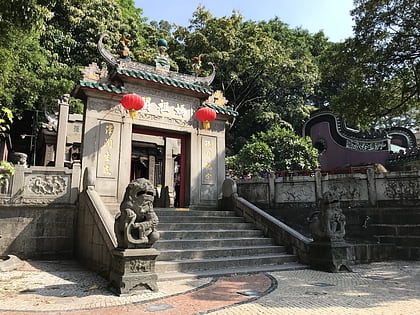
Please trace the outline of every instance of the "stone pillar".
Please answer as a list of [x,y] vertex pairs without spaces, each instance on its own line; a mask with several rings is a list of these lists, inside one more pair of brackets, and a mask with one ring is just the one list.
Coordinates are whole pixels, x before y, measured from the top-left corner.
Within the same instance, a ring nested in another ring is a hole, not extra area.
[[169,206],[174,208],[174,165],[173,152],[174,148],[177,144],[176,139],[166,138],[165,141],[165,156],[164,179],[164,186],[168,186],[169,196]]
[[148,158],[149,163],[148,170],[148,178],[150,182],[151,182],[153,186],[156,186],[155,179],[155,163],[156,165],[155,156],[153,155],[149,155]]
[[124,296],[136,294],[142,291],[147,290],[158,291],[157,280],[157,275],[155,271],[155,262],[159,252],[153,248],[147,248],[145,249],[115,249],[113,252],[113,263],[112,270],[110,274],[110,278],[111,284],[115,292],[120,296]]
[[68,97],[69,96],[65,95],[64,100],[59,101],[60,108],[59,113],[59,117],[57,137],[56,155],[55,160],[55,167],[64,167],[64,163],[66,148],[66,144],[67,126],[69,110]]
[[377,202],[377,196],[375,178],[375,171],[373,167],[369,167],[367,170],[367,178],[368,194],[369,202],[371,206],[375,206]]
[[352,261],[352,257],[350,257],[350,245],[344,241],[333,242],[335,241],[315,241],[309,244],[310,262],[311,266],[316,269],[325,271],[330,272],[351,272],[350,261]]
[[318,169],[316,169],[315,172],[315,194],[316,194],[315,198],[316,202],[317,202],[322,199],[323,192],[322,191],[322,175],[320,170]]
[[71,183],[71,189],[70,196],[71,194],[70,200],[71,204],[75,204],[79,195],[80,191],[81,190],[79,186],[81,174],[81,166],[80,161],[75,161],[73,164],[72,178]]
[[274,173],[270,173],[268,174],[269,192],[269,204],[270,208],[274,208],[275,206],[275,175]]

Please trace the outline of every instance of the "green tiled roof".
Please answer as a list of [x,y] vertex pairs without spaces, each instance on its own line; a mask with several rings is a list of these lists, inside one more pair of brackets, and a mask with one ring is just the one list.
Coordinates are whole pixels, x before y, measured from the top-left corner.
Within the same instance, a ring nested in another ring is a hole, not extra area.
[[239,113],[237,111],[230,109],[226,107],[219,106],[214,104],[204,104],[205,107],[207,107],[211,108],[217,112],[215,113],[219,113],[232,116],[238,116]]
[[208,88],[199,85],[181,81],[172,79],[173,78],[164,77],[154,74],[136,70],[129,70],[118,68],[116,70],[117,74],[122,74],[128,76],[138,78],[145,80],[156,82],[158,83],[190,90],[211,95],[212,94],[212,90]]
[[87,87],[103,91],[105,91],[119,94],[123,94],[129,92],[124,88],[126,87],[118,87],[113,85],[102,83],[92,82],[81,80],[80,79],[79,84],[82,87]]

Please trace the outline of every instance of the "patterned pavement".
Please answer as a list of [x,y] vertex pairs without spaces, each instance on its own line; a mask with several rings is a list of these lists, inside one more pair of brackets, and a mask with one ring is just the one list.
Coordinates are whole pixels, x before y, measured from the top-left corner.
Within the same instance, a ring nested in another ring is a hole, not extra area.
[[198,314],[248,315],[269,314],[403,314],[420,314],[420,261],[395,261],[353,266],[353,273],[326,273],[312,269],[220,277],[158,282],[159,292],[148,292],[127,297],[117,297],[110,292],[104,279],[85,269],[73,261],[26,261],[22,267],[17,270],[0,272],[0,314],[21,315],[34,314],[147,314],[189,315]]

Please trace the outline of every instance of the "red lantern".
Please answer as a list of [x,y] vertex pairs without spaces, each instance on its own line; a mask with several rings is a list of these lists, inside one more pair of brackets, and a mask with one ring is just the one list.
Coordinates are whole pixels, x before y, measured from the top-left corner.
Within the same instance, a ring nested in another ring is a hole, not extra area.
[[196,113],[196,117],[199,121],[203,122],[203,126],[207,131],[210,127],[210,122],[216,119],[216,111],[208,107],[201,107]]
[[121,104],[125,109],[129,110],[129,113],[132,120],[136,119],[138,115],[137,111],[143,108],[144,105],[144,101],[140,95],[134,94],[125,94],[122,98],[121,100]]

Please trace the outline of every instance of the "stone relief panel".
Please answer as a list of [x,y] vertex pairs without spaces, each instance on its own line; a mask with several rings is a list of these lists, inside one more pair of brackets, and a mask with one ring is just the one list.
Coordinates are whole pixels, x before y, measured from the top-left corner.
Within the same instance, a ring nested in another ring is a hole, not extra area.
[[276,184],[276,188],[275,201],[276,203],[289,202],[315,202],[315,184],[313,183],[310,184],[306,182],[304,183],[280,183]]
[[128,262],[128,273],[132,273],[149,272],[153,272],[154,270],[153,265],[154,261],[138,259],[133,259]]
[[93,112],[100,113],[106,112],[115,114],[121,116],[124,114],[124,110],[121,106],[118,100],[106,100],[89,98],[88,101],[87,105],[88,109],[89,110]]
[[15,203],[32,204],[46,204],[60,202],[68,202],[70,199],[70,185],[71,175],[54,175],[36,174],[26,175],[24,188],[20,195],[16,197]]
[[28,193],[38,195],[61,195],[65,194],[67,189],[68,183],[68,178],[63,177],[58,175],[33,175],[28,178],[28,186],[29,190]]
[[420,199],[420,183],[415,179],[410,180],[408,179],[403,180],[401,179],[385,179],[381,180],[377,180],[377,189],[378,199],[387,200],[405,200],[403,199],[412,200],[416,200]]
[[368,189],[366,180],[361,180],[354,178],[348,178],[342,179],[337,180],[331,179],[322,182],[322,187],[323,193],[330,191],[338,197],[340,201],[353,201],[368,200]]
[[253,183],[247,184],[245,180],[244,182],[238,184],[238,191],[239,195],[246,196],[247,200],[253,203],[268,203],[269,197],[269,188],[268,183],[262,183],[258,184],[253,181],[251,182]]

